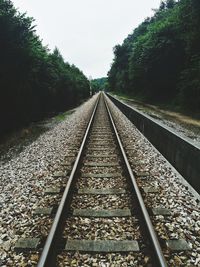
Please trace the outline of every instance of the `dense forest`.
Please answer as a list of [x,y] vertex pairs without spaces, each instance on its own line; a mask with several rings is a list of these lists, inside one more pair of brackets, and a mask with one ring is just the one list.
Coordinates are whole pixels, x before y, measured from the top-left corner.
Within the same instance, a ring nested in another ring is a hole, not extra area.
[[93,79],[91,82],[91,86],[93,94],[94,93],[100,91],[104,91],[106,90],[108,86],[107,77],[103,77],[101,78]]
[[51,53],[48,48],[44,46],[35,31],[34,20],[25,14],[22,14],[15,9],[11,1],[7,0],[0,0],[0,34],[1,38],[0,43],[0,106],[1,122],[0,133],[4,132],[23,125],[31,121],[37,120],[51,113],[63,111],[75,105],[79,104],[81,100],[89,96],[89,81],[78,68],[65,62],[62,56],[57,48]]
[[200,113],[200,0],[181,0],[179,1],[169,0],[161,2],[159,9],[155,10],[154,16],[147,19],[136,28],[124,41],[122,45],[117,45],[114,49],[114,61],[108,74],[109,90],[131,95],[149,102],[167,104],[181,109]]

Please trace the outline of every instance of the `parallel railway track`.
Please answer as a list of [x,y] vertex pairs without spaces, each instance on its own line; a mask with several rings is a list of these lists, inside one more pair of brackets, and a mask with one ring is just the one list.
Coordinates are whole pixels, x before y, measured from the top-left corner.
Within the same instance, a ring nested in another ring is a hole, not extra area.
[[[115,252],[128,253],[133,252],[141,257],[148,258],[151,266],[167,266],[163,254],[141,195],[115,126],[115,124],[108,106],[104,95],[100,94],[94,109],[79,151],[59,206],[51,229],[38,264],[38,267],[62,266],[62,262],[59,263],[59,254],[72,251],[77,251],[91,253],[117,253]],[[129,223],[129,232],[122,235],[107,235],[108,229],[102,230],[105,224],[118,227],[116,221],[124,224],[124,228]],[[80,222],[80,233],[82,230],[81,222],[89,221],[89,228],[85,227],[86,232],[81,234],[78,238],[73,237],[73,231],[74,217],[78,228]],[[92,227],[91,222],[102,225],[94,236],[86,231],[92,231]]]
[[199,171],[200,173],[200,149],[198,145],[188,140],[181,136],[171,129],[163,124],[155,120],[151,117],[144,113],[127,104],[122,102],[116,98],[111,95],[107,94],[111,100],[119,109],[135,126],[153,145],[175,168],[198,193],[200,192]]

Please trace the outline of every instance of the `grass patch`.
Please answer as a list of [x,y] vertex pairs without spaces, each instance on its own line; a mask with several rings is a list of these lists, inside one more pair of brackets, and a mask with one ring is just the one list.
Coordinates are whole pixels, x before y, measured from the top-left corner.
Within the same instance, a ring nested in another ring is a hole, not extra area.
[[131,101],[144,107],[162,111],[166,111],[166,113],[172,114],[173,112],[178,113],[184,116],[189,117],[193,120],[200,120],[200,113],[191,112],[191,111],[184,109],[181,107],[173,103],[164,103],[150,102],[146,101],[146,99],[142,97],[136,96],[130,94],[130,95],[119,92],[108,92],[111,93],[113,95],[115,95],[121,99],[127,101]]
[[74,109],[67,111],[63,113],[61,113],[54,117],[54,119],[58,122],[64,121],[66,117],[70,115],[75,112],[75,109]]
[[149,114],[153,111],[156,113],[161,115],[163,119],[169,119],[181,124],[185,126],[190,128],[193,127],[192,131],[199,133],[200,125],[200,114],[192,114],[184,110],[180,109],[180,107],[168,104],[157,104],[159,103],[154,104],[146,103],[144,99],[134,97],[134,96],[116,92],[109,92],[113,95],[116,95],[118,98],[127,102],[131,102],[136,105],[136,107],[150,115],[152,116],[152,114]]

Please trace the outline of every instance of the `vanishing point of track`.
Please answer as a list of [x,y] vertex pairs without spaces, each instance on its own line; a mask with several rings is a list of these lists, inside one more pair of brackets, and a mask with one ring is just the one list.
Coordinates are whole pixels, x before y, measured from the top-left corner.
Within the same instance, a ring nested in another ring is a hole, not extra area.
[[[127,253],[132,251],[146,253],[151,256],[151,264],[157,266],[167,266],[159,243],[146,208],[121,142],[121,141],[116,129],[112,114],[107,104],[105,95],[101,93],[98,98],[96,103],[81,145],[62,198],[38,264],[38,267],[56,266],[57,257],[60,252],[66,223],[69,218],[73,216],[79,217],[100,218],[108,218],[112,220],[114,218],[132,218],[135,227],[139,233],[138,236],[139,241],[133,239],[134,235],[127,240],[98,239],[96,240],[74,240],[66,238],[66,242],[63,248],[67,251],[78,251],[90,253],[113,253],[118,252]],[[94,180],[109,179],[119,180],[119,187],[111,188],[104,187],[103,182],[101,188]],[[87,181],[92,178],[93,183],[87,183],[86,187],[80,187],[79,183],[80,179]],[[113,195],[117,198],[125,199],[119,207],[112,200]],[[95,203],[101,199],[101,208],[95,208]],[[83,195],[86,195],[86,203],[80,204],[84,200]],[[95,201],[89,201],[90,196],[94,197]],[[120,183],[123,179],[124,183]]]

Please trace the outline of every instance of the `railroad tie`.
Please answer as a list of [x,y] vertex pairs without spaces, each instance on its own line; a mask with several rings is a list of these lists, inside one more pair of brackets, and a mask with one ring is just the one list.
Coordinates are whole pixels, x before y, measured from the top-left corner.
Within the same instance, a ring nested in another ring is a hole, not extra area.
[[131,210],[128,208],[124,208],[126,209],[111,209],[113,210],[103,209],[98,210],[92,209],[74,209],[73,214],[73,216],[90,217],[103,218],[120,217],[131,217]]
[[91,173],[83,173],[81,176],[84,178],[114,178],[121,177],[121,174],[119,173],[100,173],[96,174],[95,172],[95,174]]
[[95,252],[99,253],[122,252],[138,252],[139,250],[139,246],[137,241],[125,240],[121,241],[95,240],[67,240],[66,247],[65,245],[65,250],[70,251]]
[[113,189],[109,188],[101,189],[85,188],[78,190],[78,194],[85,194],[100,195],[107,195],[111,194],[109,195],[118,194],[125,194],[126,192],[126,190],[124,189]]

